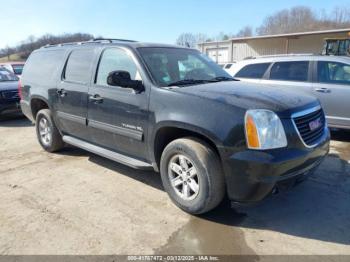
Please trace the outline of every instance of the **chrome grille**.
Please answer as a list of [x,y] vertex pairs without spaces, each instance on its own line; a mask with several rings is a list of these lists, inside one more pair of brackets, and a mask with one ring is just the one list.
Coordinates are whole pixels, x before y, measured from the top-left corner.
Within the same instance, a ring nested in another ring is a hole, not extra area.
[[323,135],[325,131],[326,121],[325,115],[322,109],[319,109],[315,111],[301,116],[294,117],[293,120],[300,135],[304,143],[308,146],[314,146],[322,136]]
[[10,100],[17,100],[19,99],[19,95],[17,90],[14,90],[10,91],[5,91],[1,92],[1,96],[3,99]]

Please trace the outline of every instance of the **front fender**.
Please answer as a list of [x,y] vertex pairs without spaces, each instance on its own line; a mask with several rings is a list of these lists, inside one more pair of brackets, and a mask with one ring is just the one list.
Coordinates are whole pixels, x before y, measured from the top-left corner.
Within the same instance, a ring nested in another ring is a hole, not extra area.
[[151,138],[151,143],[153,143],[154,144],[156,136],[159,130],[166,127],[169,128],[176,128],[186,130],[195,133],[200,134],[200,135],[205,137],[210,140],[216,145],[218,146],[222,146],[222,141],[213,133],[201,127],[188,123],[186,123],[178,121],[163,121],[158,123],[154,126],[154,127]]

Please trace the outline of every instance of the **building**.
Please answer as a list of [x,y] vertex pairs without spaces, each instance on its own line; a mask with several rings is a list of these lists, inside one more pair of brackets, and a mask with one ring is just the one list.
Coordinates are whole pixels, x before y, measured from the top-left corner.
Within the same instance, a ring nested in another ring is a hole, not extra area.
[[308,32],[273,35],[258,36],[241,38],[233,38],[228,40],[216,42],[207,42],[199,44],[200,51],[206,54],[211,58],[218,63],[224,63],[238,61],[242,60],[248,57],[253,57],[267,55],[309,53],[320,54],[323,48],[325,38],[339,38],[350,37],[350,28],[346,29],[329,30]]

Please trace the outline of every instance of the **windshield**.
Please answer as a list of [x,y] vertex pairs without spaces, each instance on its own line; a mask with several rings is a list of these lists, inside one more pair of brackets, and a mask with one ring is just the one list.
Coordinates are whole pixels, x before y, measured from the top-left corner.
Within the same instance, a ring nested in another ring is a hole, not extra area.
[[215,81],[223,81],[234,80],[231,76],[213,61],[198,51],[189,49],[173,48],[138,48],[139,51],[157,85],[164,87],[174,85],[190,85]]
[[18,77],[8,70],[4,68],[1,68],[0,66],[0,82],[11,81],[18,81]]

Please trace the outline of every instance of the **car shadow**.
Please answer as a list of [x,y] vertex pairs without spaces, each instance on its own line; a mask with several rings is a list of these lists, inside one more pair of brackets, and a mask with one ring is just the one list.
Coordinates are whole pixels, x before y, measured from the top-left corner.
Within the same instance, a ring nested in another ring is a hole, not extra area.
[[75,147],[68,146],[63,150],[57,153],[61,155],[72,156],[88,156],[89,161],[95,164],[103,167],[119,174],[139,181],[145,184],[153,187],[159,190],[163,190],[162,182],[159,174],[153,171],[137,170],[124,165],[94,154]]
[[[206,214],[197,217],[226,227],[229,226],[233,229],[238,227],[252,229],[270,230],[284,234],[298,237],[342,244],[350,245],[350,201],[350,167],[350,163],[336,155],[330,155],[308,180],[292,189],[270,197],[258,204],[247,207],[239,207],[232,208],[230,201],[226,199],[214,210]],[[159,190],[164,190],[162,184],[161,179],[159,174],[151,171],[136,170],[79,149],[72,148],[61,152],[61,154],[70,155],[88,155],[91,162],[118,173],[118,174],[134,179]]]
[[341,142],[350,142],[350,131],[348,130],[343,130],[331,129],[331,136],[332,140],[338,141]]
[[0,116],[0,127],[26,127],[33,126],[35,125],[24,116],[20,114],[16,115],[6,115]]
[[156,189],[164,191],[164,190],[161,179],[160,174],[157,173],[153,171],[136,170],[127,166],[120,164],[105,158],[94,155],[90,155],[89,160],[90,161],[96,164],[125,176],[141,182]]
[[335,155],[330,155],[308,180],[301,184],[285,192],[271,196],[259,203],[248,207],[231,208],[229,201],[225,201],[215,210],[202,216],[202,218],[232,226],[238,226],[249,229],[254,229],[269,230],[293,236],[316,240],[341,244],[350,245],[350,204],[350,165],[348,161],[342,159]]

